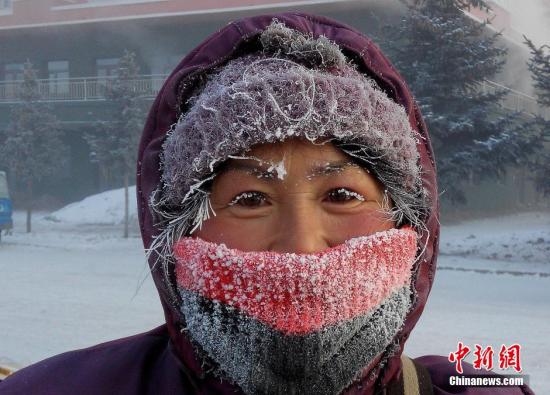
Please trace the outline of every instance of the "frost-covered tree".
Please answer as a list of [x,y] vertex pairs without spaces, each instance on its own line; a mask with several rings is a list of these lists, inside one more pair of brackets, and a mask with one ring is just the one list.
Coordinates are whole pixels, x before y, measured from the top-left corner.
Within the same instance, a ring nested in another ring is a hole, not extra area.
[[462,203],[466,201],[462,186],[465,180],[480,180],[490,177],[501,177],[509,166],[522,163],[536,147],[534,143],[541,137],[527,127],[523,117],[505,110],[498,105],[505,92],[483,89],[485,80],[491,80],[501,69],[505,61],[506,49],[498,45],[499,34],[489,32],[485,23],[480,23],[467,16],[464,11],[469,5],[485,6],[483,1],[451,0],[419,0],[409,4],[408,11],[399,24],[384,28],[381,43],[388,51],[390,57],[409,84],[422,111],[430,132],[436,156],[440,189],[446,193],[442,197],[453,203]]
[[[434,0],[443,6],[452,6],[457,7],[461,9],[468,9],[471,7],[477,7],[488,10],[487,2],[484,0]],[[417,6],[421,6],[427,4],[431,2],[431,0],[402,0],[402,2],[407,3],[411,3]]]
[[533,160],[532,167],[535,177],[535,181],[538,188],[545,196],[550,196],[550,146],[548,145],[550,142],[550,45],[543,45],[538,47],[530,40],[525,37],[525,44],[529,47],[531,55],[528,66],[533,78],[538,103],[541,107],[546,109],[546,118],[541,115],[536,118],[535,125],[540,128],[545,139],[546,149]]
[[139,140],[145,116],[145,111],[136,82],[139,72],[139,67],[136,62],[136,54],[126,49],[119,61],[116,77],[107,84],[105,98],[113,104],[110,108],[111,121],[96,125],[93,132],[86,134],[85,137],[89,144],[95,161],[101,162],[105,166],[110,167],[116,171],[120,171],[123,179],[125,196],[124,221],[124,237],[128,237],[129,217],[129,200],[128,191],[130,176],[134,172]]
[[0,160],[10,173],[12,179],[19,185],[24,185],[24,201],[26,208],[26,231],[31,233],[31,221],[33,202],[33,184],[53,176],[67,164],[68,148],[62,140],[62,133],[57,119],[48,105],[40,100],[39,86],[33,65],[28,61],[24,65],[23,80],[18,90],[18,102],[12,109],[10,123],[0,137]]

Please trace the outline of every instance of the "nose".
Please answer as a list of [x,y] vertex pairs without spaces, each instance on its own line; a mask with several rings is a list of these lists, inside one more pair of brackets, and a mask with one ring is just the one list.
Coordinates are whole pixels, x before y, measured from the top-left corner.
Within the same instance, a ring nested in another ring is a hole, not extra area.
[[277,236],[268,250],[284,253],[314,253],[319,252],[328,248],[329,244],[324,236],[324,231],[319,214],[313,207],[304,204],[287,207],[282,212],[277,226],[280,228],[274,232]]

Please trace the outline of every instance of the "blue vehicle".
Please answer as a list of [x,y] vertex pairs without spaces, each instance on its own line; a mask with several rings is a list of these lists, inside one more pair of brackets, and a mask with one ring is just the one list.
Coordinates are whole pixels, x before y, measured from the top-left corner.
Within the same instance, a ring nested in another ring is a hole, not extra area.
[[10,198],[8,189],[6,173],[4,171],[0,171],[0,241],[1,239],[1,235],[3,230],[9,231],[13,227],[12,212],[12,203]]

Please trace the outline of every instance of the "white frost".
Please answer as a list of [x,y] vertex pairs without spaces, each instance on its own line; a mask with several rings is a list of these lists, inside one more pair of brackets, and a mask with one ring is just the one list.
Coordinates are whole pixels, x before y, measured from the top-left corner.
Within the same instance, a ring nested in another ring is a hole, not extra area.
[[272,165],[266,170],[269,172],[276,172],[277,176],[278,179],[283,180],[287,173],[284,162],[285,158],[284,157],[278,162],[270,164]]

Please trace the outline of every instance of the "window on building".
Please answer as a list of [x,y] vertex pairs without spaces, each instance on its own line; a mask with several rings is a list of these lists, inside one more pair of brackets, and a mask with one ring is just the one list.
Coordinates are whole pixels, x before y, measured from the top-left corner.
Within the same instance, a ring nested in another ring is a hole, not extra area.
[[4,69],[4,80],[6,81],[10,81],[23,80],[23,76],[24,64],[22,63],[8,63],[10,64],[5,64]]
[[4,65],[4,91],[3,93],[6,99],[16,98],[17,92],[17,87],[19,83],[15,81],[20,81],[24,79],[23,73],[24,67],[23,63],[9,63]]
[[13,3],[12,0],[0,0],[0,12],[4,11],[11,12]]
[[162,86],[166,77],[170,74],[179,62],[183,57],[183,55],[167,55],[162,57],[158,57],[157,60],[152,63],[151,71],[152,75],[152,87],[155,93],[159,91]]
[[110,79],[116,76],[118,68],[119,58],[103,58],[99,59],[96,59],[97,81],[97,84],[94,85],[94,94],[101,96],[105,95],[105,90],[108,84]]
[[64,60],[60,60],[56,61],[48,61],[49,87],[49,94],[56,96],[63,96],[69,94],[69,62]]
[[96,62],[97,77],[100,79],[105,79],[116,76],[117,71],[118,67],[119,58],[104,58],[100,59],[97,59]]
[[174,69],[184,56],[182,55],[169,55],[165,60],[162,71],[162,74],[167,76]]

